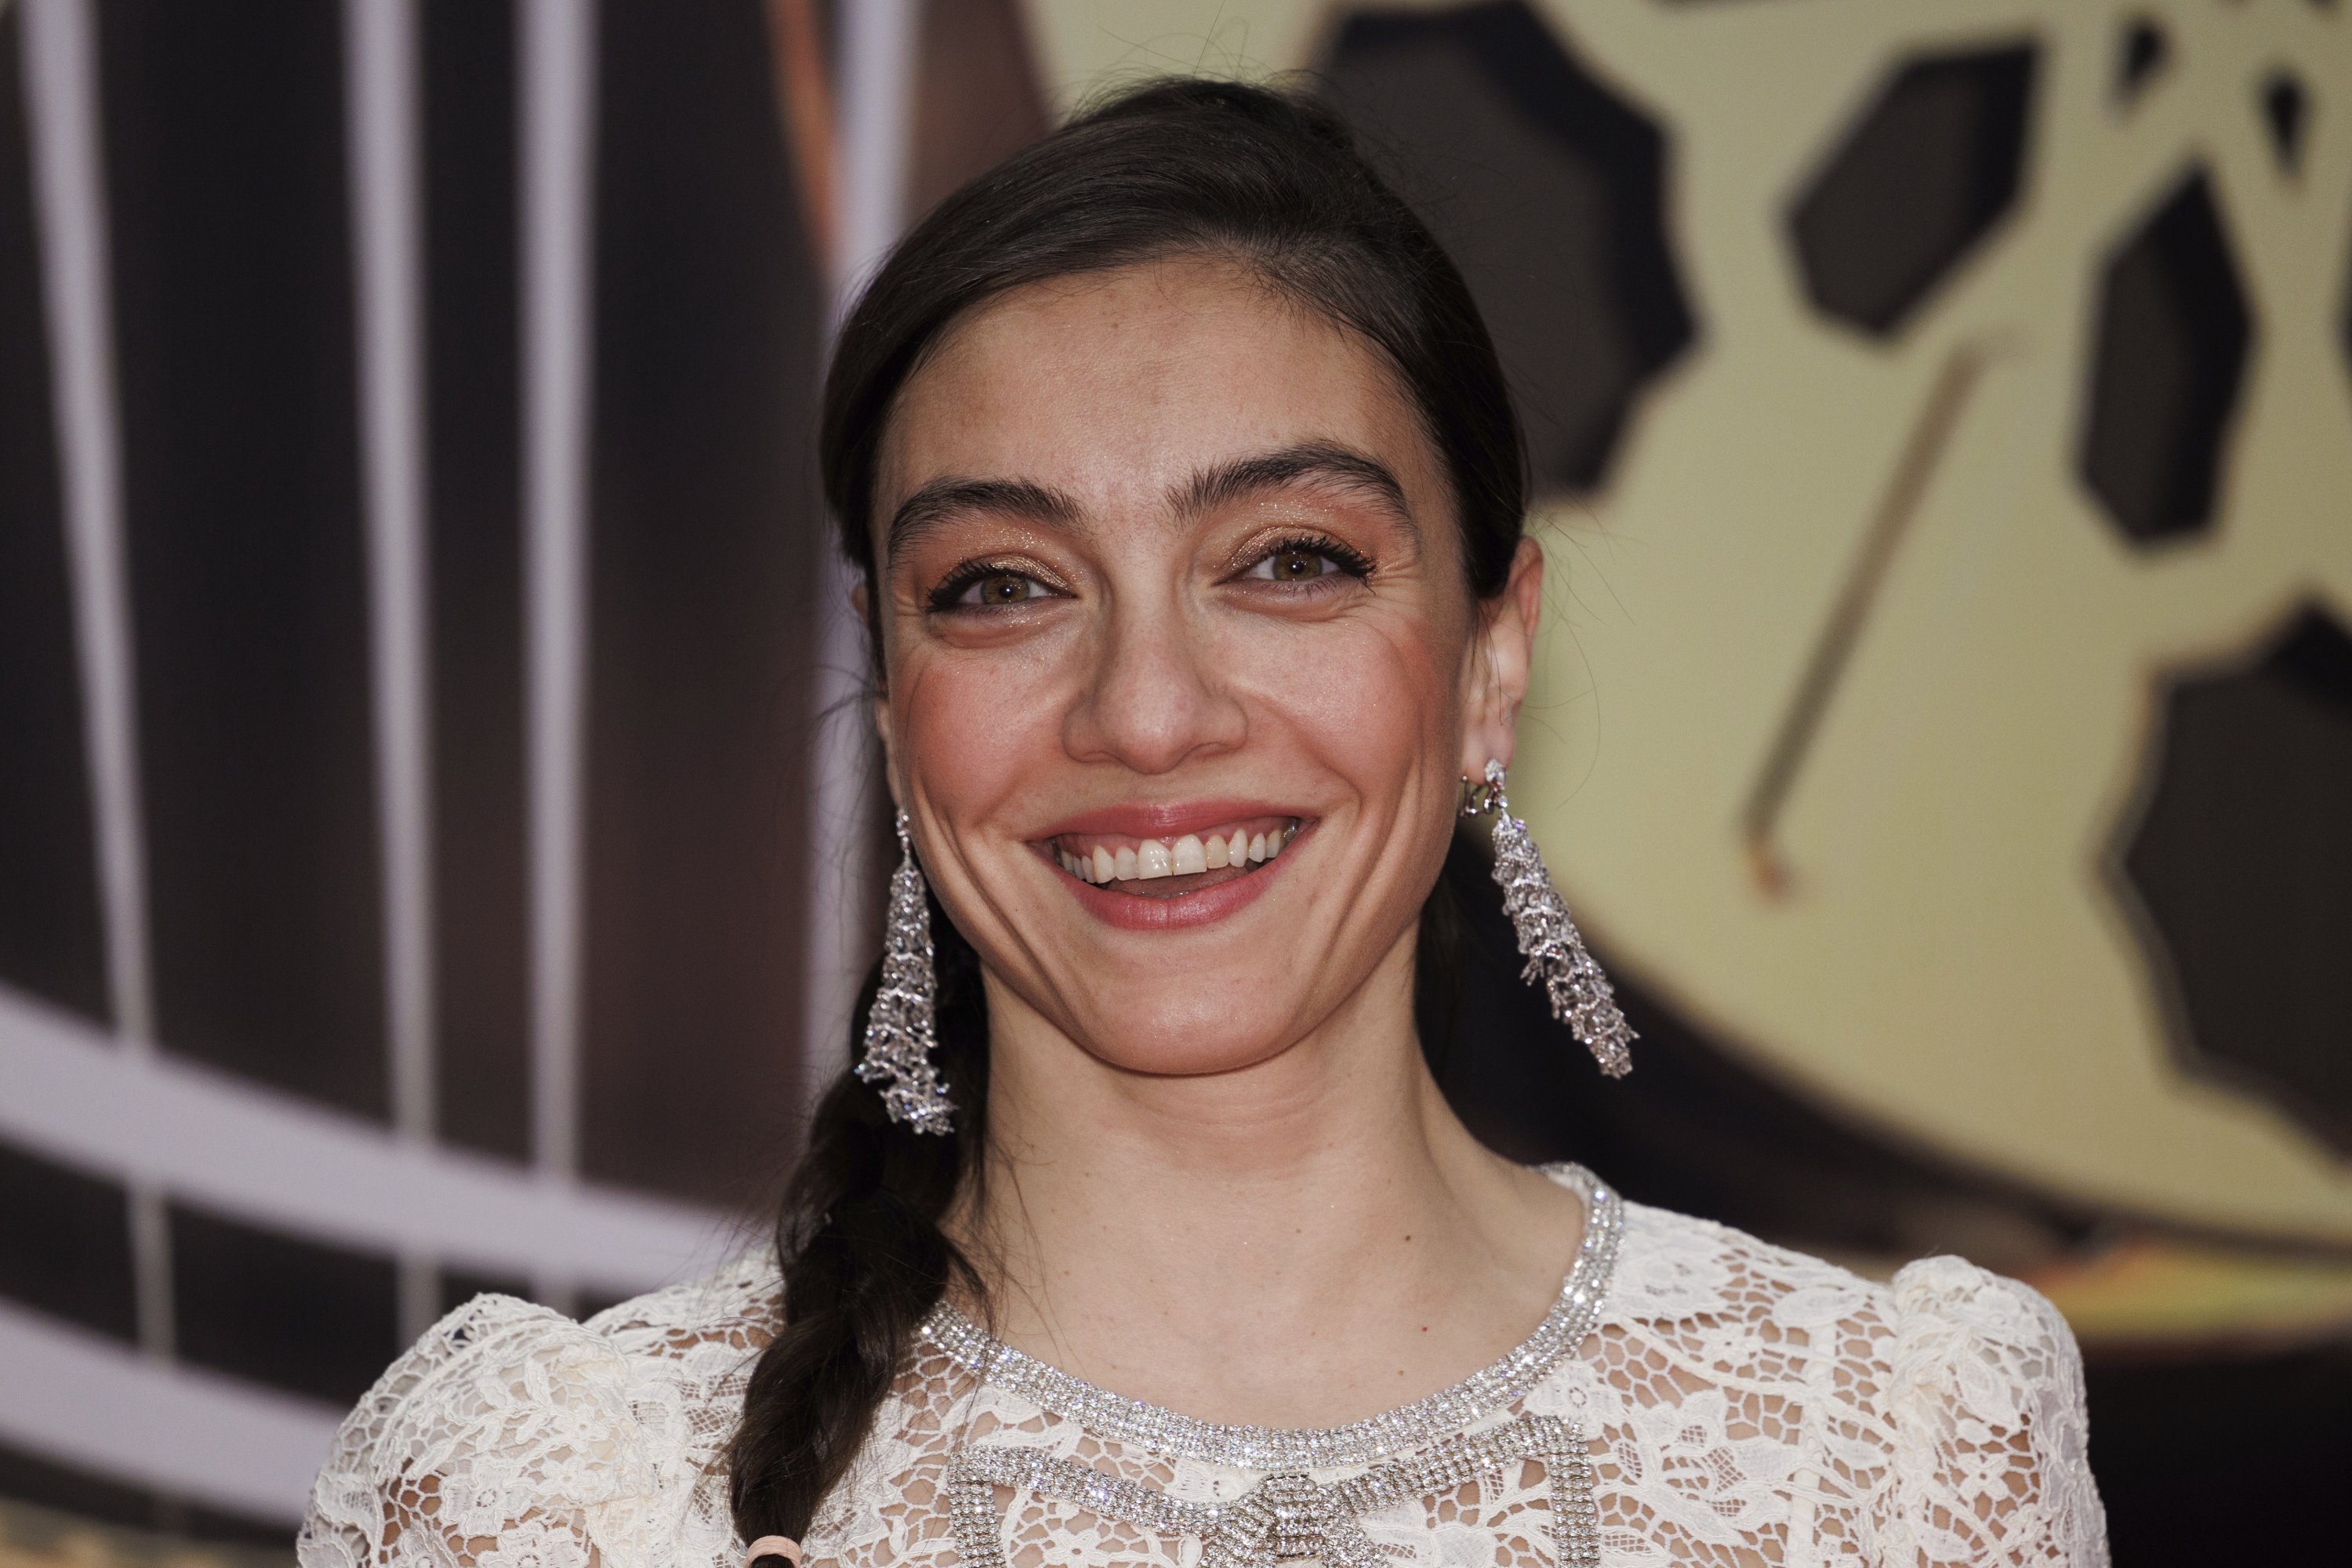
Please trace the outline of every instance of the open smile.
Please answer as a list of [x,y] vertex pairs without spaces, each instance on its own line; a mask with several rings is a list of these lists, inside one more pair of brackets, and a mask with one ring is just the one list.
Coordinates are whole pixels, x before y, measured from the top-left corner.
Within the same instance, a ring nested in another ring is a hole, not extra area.
[[1064,832],[1046,839],[1042,847],[1066,874],[1085,883],[1144,897],[1174,898],[1246,877],[1280,855],[1301,827],[1297,817],[1261,816],[1230,820],[1178,835],[1148,837],[1100,832]]

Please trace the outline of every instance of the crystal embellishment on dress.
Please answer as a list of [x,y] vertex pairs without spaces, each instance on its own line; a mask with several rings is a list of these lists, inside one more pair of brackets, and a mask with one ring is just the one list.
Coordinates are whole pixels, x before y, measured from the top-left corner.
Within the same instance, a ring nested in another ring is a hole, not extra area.
[[1610,981],[1590,952],[1556,888],[1525,822],[1512,816],[1505,791],[1506,771],[1498,760],[1487,761],[1484,785],[1469,784],[1462,810],[1465,816],[1493,812],[1494,879],[1504,890],[1504,908],[1515,929],[1519,952],[1528,959],[1521,979],[1544,984],[1552,1012],[1591,1052],[1605,1075],[1620,1079],[1631,1071],[1630,1046],[1636,1037],[1616,1003]]
[[1563,1164],[1544,1169],[1586,1200],[1586,1225],[1579,1252],[1549,1314],[1523,1343],[1460,1384],[1385,1414],[1339,1427],[1297,1430],[1205,1422],[1108,1392],[1036,1360],[986,1333],[950,1303],[942,1302],[922,1324],[920,1335],[973,1374],[1103,1437],[1171,1458],[1195,1458],[1268,1473],[1381,1461],[1460,1434],[1473,1424],[1527,1394],[1582,1342],[1597,1323],[1623,1226],[1622,1202],[1581,1165]]
[[890,1119],[925,1133],[951,1133],[953,1104],[929,1058],[937,1044],[934,1025],[936,974],[926,886],[913,851],[908,816],[900,809],[895,821],[903,857],[890,881],[880,984],[868,1012],[856,1076],[867,1084],[877,1084]]
[[1593,1470],[1581,1425],[1557,1417],[1526,1416],[1486,1431],[1447,1438],[1413,1455],[1346,1479],[1323,1484],[1297,1470],[1277,1471],[1232,1503],[1210,1504],[1179,1500],[1145,1483],[1109,1475],[1042,1449],[980,1445],[961,1452],[949,1472],[948,1506],[962,1568],[1007,1568],[993,1489],[1011,1486],[1166,1534],[1202,1539],[1199,1568],[1273,1568],[1280,1563],[1313,1558],[1326,1568],[1394,1568],[1394,1562],[1366,1536],[1360,1521],[1375,1510],[1501,1476],[1513,1465],[1539,1459],[1549,1476],[1552,1539],[1561,1568],[1599,1568]]

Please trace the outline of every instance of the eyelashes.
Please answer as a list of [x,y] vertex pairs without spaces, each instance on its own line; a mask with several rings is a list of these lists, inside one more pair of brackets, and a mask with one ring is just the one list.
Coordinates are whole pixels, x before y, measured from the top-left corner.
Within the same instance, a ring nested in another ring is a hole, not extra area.
[[[1224,580],[1238,584],[1265,584],[1296,595],[1328,592],[1347,582],[1368,583],[1377,568],[1374,560],[1355,547],[1327,535],[1308,532],[1282,535],[1264,542],[1242,556]],[[926,607],[934,614],[955,615],[1007,611],[1030,606],[1044,599],[1071,597],[1070,590],[1026,562],[981,559],[958,564],[925,597]]]
[[[1303,533],[1276,538],[1258,550],[1237,574],[1245,580],[1268,581],[1297,587],[1323,582],[1342,574],[1359,582],[1369,581],[1376,566],[1368,555],[1343,542],[1322,534]],[[1307,570],[1316,565],[1329,565],[1330,571]]]
[[1011,608],[1063,593],[1021,563],[982,560],[958,565],[927,597],[928,607],[935,612],[949,612]]

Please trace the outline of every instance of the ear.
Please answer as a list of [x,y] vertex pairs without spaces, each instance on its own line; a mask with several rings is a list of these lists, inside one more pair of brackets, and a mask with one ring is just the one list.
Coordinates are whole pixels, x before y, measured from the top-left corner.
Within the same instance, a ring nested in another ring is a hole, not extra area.
[[[899,797],[887,686],[877,683],[872,701],[871,720],[884,753],[884,781],[895,805]],[[860,625],[871,627],[873,624],[868,618],[869,592],[862,576],[850,587],[849,601],[853,614]]]
[[1540,545],[1531,538],[1521,539],[1506,585],[1499,596],[1478,605],[1479,625],[1466,668],[1461,773],[1473,780],[1481,778],[1490,758],[1509,766],[1514,756],[1517,718],[1531,679],[1533,645],[1540,616],[1544,559]]

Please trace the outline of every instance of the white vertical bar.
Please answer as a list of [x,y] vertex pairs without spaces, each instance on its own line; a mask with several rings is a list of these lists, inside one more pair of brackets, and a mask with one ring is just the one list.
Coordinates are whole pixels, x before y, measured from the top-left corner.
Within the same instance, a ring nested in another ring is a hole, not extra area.
[[[90,0],[27,0],[23,16],[23,56],[62,481],[110,992],[117,1034],[129,1053],[152,1052],[154,1035],[138,762],[132,629],[122,523],[121,457],[111,325],[111,275],[94,30]],[[168,1226],[162,1194],[135,1183],[128,1192],[140,1344],[152,1357],[170,1358],[174,1336]]]
[[56,411],[73,583],[87,742],[93,789],[110,985],[119,1032],[142,1049],[153,1036],[147,957],[142,829],[139,813],[133,665],[121,515],[121,454],[113,357],[108,219],[89,0],[26,0],[24,52],[47,320],[55,362]]
[[[821,551],[818,643],[808,838],[812,884],[808,901],[803,1030],[804,1095],[813,1102],[837,1072],[861,975],[878,881],[866,828],[875,741],[863,701],[867,681],[866,632],[848,603],[856,574],[829,545]],[[861,0],[841,8],[842,59],[837,142],[837,230],[833,256],[828,339],[853,305],[859,287],[887,254],[904,226],[920,8],[916,0]]]
[[[429,645],[423,367],[418,84],[415,0],[344,0],[349,175],[358,309],[359,391],[369,573],[375,760],[381,830],[389,1091],[394,1129],[404,1139],[429,1143],[436,1123],[435,985],[432,944]],[[404,1337],[415,1338],[438,1315],[434,1260],[420,1254],[401,1258],[400,1301]]]
[[898,240],[905,225],[920,5],[918,0],[863,0],[844,9],[842,19],[838,208],[834,271],[834,323],[839,324],[866,278]]
[[[582,874],[587,637],[586,494],[592,321],[594,16],[591,0],[522,0],[520,75],[522,195],[525,543],[532,1031],[532,1132],[536,1162],[550,1179],[571,1180],[579,1165]],[[569,1282],[544,1281],[541,1290],[560,1294]]]

